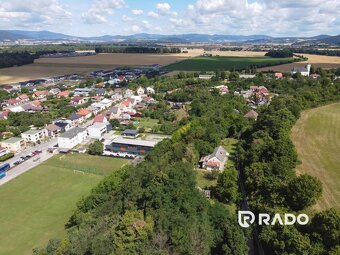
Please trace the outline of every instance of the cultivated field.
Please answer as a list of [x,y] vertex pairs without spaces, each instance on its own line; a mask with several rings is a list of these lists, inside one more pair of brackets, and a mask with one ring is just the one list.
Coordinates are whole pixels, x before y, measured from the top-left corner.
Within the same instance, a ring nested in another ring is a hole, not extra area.
[[316,67],[327,68],[340,68],[340,57],[332,56],[313,55],[311,54],[302,54],[309,59],[306,61],[295,63],[286,64],[275,66],[260,68],[257,70],[262,71],[268,71],[270,70],[282,72],[289,72],[295,67],[303,67],[308,63],[309,63]]
[[[135,66],[157,64],[166,65],[189,58],[198,56],[204,53],[204,49],[195,49],[187,51],[189,53],[169,54],[100,54],[93,56],[72,57],[58,58],[45,58],[37,59],[33,64],[16,67],[6,68],[0,69],[0,84],[4,84],[17,82],[40,78],[76,73],[84,75],[96,70],[105,70],[120,66]],[[258,56],[263,56],[265,52],[230,52],[210,51],[208,52],[214,55],[229,56],[245,56],[249,57]]]
[[[92,188],[97,185],[102,178],[104,173],[108,173],[119,168],[128,161],[127,160],[88,156],[90,155],[75,154],[73,155],[58,155],[47,161],[35,168],[0,187],[0,255],[28,255],[32,254],[32,248],[39,246],[45,246],[50,238],[62,238],[66,233],[64,227],[76,206],[76,204],[82,197],[87,196]],[[83,168],[87,172],[90,167],[93,168],[91,173],[80,172]]]
[[297,167],[298,174],[305,173],[318,177],[321,181],[323,185],[323,193],[321,198],[318,202],[315,207],[317,210],[321,210],[333,207],[340,209],[340,159],[339,155],[340,149],[340,103],[337,103],[321,107],[303,112],[301,117],[293,128],[292,131],[292,138],[295,145],[302,164]]
[[205,71],[228,70],[243,70],[249,68],[247,67],[255,66],[259,67],[269,65],[276,65],[286,63],[293,60],[290,58],[278,58],[256,57],[236,57],[232,56],[228,57],[224,56],[218,57],[197,57],[189,59],[166,66],[165,69],[172,71]]

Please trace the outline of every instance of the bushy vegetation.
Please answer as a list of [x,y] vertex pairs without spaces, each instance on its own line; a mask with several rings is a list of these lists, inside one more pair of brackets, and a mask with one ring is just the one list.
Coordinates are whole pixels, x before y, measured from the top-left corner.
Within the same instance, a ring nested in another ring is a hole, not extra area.
[[17,53],[8,53],[4,52],[6,53],[0,53],[0,68],[10,67],[15,66],[19,66],[33,63],[34,61],[37,57],[36,55],[33,55],[27,52]]
[[[274,98],[271,104],[267,107],[262,109],[256,123],[253,127],[242,134],[240,145],[238,150],[242,175],[245,185],[250,206],[254,212],[299,212],[314,204],[320,196],[322,191],[321,182],[314,177],[306,175],[296,176],[294,169],[298,162],[297,154],[290,138],[290,130],[300,114],[301,110],[340,99],[340,83],[332,83],[327,77],[321,81],[312,81],[302,78],[297,81],[284,81],[277,83],[269,83],[268,87],[279,85],[287,94]],[[314,222],[320,215],[316,213],[309,228],[303,228],[295,226],[265,226],[260,229],[260,240],[263,242],[266,254],[318,254],[322,255],[329,254],[335,249],[339,242],[329,245],[322,239],[315,239],[316,234]],[[322,214],[331,214],[339,221],[340,214],[329,211]],[[338,226],[329,232],[333,235],[340,230]],[[278,245],[284,241],[285,246]]]
[[288,49],[284,49],[280,50],[271,50],[266,53],[265,56],[276,58],[286,58],[293,57],[293,51],[292,51]]

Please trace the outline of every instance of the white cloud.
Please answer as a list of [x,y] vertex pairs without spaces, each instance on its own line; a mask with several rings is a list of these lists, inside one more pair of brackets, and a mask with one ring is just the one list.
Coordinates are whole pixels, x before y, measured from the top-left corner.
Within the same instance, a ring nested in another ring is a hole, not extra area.
[[27,1],[17,0],[12,0],[10,1],[0,1],[0,27],[4,27],[7,28],[8,26],[15,27],[25,27],[38,28],[44,26],[48,26],[52,24],[58,20],[60,24],[62,21],[70,19],[73,14],[67,10],[65,6],[61,4],[58,0],[52,0],[48,1],[42,0],[37,0],[33,1],[28,4]]
[[131,11],[132,13],[133,14],[137,16],[139,16],[143,14],[144,12],[144,11],[139,9],[135,9]]
[[133,25],[131,28],[131,30],[133,33],[137,33],[141,32],[141,28],[137,25]]
[[123,15],[122,17],[122,21],[129,22],[129,21],[133,21],[134,19],[126,15]]
[[155,12],[151,11],[149,12],[148,13],[148,17],[155,18],[159,18],[159,15]]
[[160,13],[164,14],[168,14],[170,12],[171,6],[167,3],[158,3],[156,4],[156,8]]
[[121,8],[125,6],[125,1],[123,0],[95,0],[87,11],[83,13],[82,14],[83,21],[88,24],[97,24],[104,23],[108,21],[107,18],[108,16],[114,13],[114,10]]

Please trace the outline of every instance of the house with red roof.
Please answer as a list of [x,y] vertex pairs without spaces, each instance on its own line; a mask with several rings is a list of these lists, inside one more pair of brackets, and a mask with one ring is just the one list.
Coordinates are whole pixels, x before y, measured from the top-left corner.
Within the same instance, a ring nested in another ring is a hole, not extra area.
[[35,91],[32,96],[32,98],[37,99],[43,99],[45,98],[50,94],[49,91],[45,90],[41,91]]
[[81,109],[77,112],[77,116],[78,115],[82,116],[87,119],[90,118],[91,118],[92,114],[92,112],[90,110],[82,108],[83,109]]
[[63,91],[58,94],[57,93],[57,98],[68,97],[69,97],[69,96],[71,92],[68,90],[64,90],[66,91]]
[[16,99],[17,100],[21,102],[21,103],[25,103],[29,101],[30,100],[28,95],[26,94],[21,94],[23,95],[19,95]]
[[78,96],[74,96],[71,100],[71,104],[74,105],[79,105],[83,104],[87,101],[86,98],[80,97],[82,96],[76,95]]
[[99,115],[95,116],[95,117],[93,121],[93,123],[108,123],[108,118],[107,120],[106,116],[102,115]]

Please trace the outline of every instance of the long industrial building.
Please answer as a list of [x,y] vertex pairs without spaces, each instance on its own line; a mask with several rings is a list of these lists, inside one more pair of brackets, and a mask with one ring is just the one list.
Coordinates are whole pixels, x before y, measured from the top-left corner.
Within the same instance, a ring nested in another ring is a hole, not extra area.
[[105,150],[115,153],[126,153],[132,155],[145,155],[159,142],[157,141],[149,141],[137,139],[115,138],[117,139],[112,140],[110,144],[105,146]]

